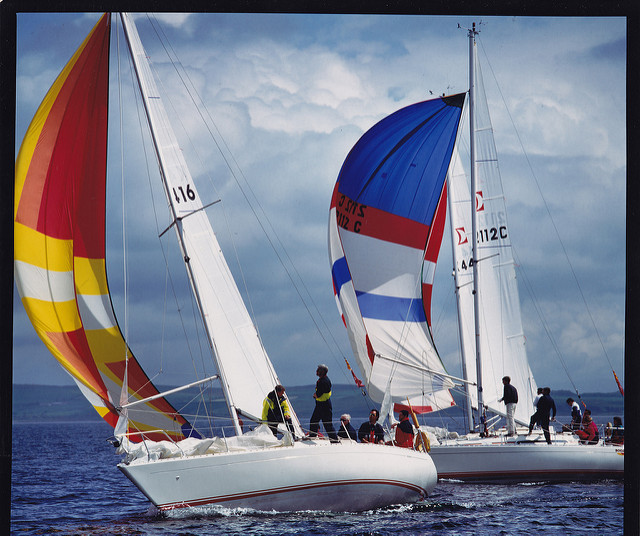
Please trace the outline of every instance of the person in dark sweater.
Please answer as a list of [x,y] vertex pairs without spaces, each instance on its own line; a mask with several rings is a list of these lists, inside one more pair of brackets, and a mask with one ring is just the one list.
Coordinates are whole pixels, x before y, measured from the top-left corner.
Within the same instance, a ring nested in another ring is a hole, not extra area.
[[363,443],[384,443],[384,431],[381,425],[377,423],[379,416],[378,410],[372,409],[369,416],[369,420],[363,423],[358,430],[358,439]]
[[582,421],[582,414],[579,405],[575,402],[573,398],[567,398],[566,401],[567,405],[571,408],[571,422],[569,426],[563,426],[563,431],[575,431],[580,429]]
[[338,440],[338,437],[333,426],[332,419],[332,404],[330,399],[332,386],[327,374],[329,368],[322,364],[317,366],[316,374],[319,378],[316,384],[316,388],[313,396],[315,400],[315,407],[310,420],[310,430],[309,437],[318,437],[319,422],[322,421],[325,429],[328,435],[331,440]]
[[349,414],[343,414],[340,418],[340,428],[338,432],[338,438],[349,439],[357,441],[357,434],[354,428],[350,423],[351,417]]
[[539,426],[539,417],[538,410],[537,406],[538,402],[542,396],[543,390],[542,388],[537,388],[537,394],[533,401],[533,405],[535,409],[534,414],[530,416],[529,431],[529,435],[532,431],[534,426],[538,424]]
[[[556,406],[554,401],[550,395],[551,390],[548,386],[543,389],[543,395],[539,401],[537,406],[539,415],[539,423],[543,431],[546,440],[549,445],[551,442],[549,427],[550,420],[555,422],[556,410]],[[550,417],[550,413],[552,413],[551,419]]]
[[516,405],[518,401],[518,395],[517,390],[514,386],[510,384],[510,376],[506,376],[502,378],[504,388],[503,391],[503,397],[498,400],[498,402],[504,401],[506,406],[507,434],[509,436],[513,436],[516,434],[515,413]]

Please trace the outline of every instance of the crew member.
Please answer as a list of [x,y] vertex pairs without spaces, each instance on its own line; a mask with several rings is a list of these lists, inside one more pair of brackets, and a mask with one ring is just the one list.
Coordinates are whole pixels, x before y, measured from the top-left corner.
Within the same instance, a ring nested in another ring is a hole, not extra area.
[[503,397],[497,401],[502,403],[503,399],[506,406],[507,436],[513,436],[516,434],[515,413],[516,405],[518,401],[518,395],[517,390],[514,386],[510,384],[510,376],[503,376],[502,381],[504,387],[503,392]]
[[333,426],[332,419],[331,387],[331,382],[327,376],[328,368],[324,363],[317,366],[316,374],[318,378],[315,391],[313,396],[315,400],[315,407],[310,420],[310,437],[318,437],[319,422],[322,421],[325,429],[330,439],[338,441],[338,437]]
[[358,439],[363,443],[384,443],[384,431],[382,427],[378,422],[379,414],[378,410],[372,409],[369,416],[369,421],[363,422],[358,431]]
[[285,387],[279,384],[265,397],[263,402],[262,421],[266,422],[275,437],[277,434],[277,423],[286,423],[287,428],[293,435],[294,431],[287,399],[285,396]]
[[399,412],[399,423],[393,424],[392,427],[396,427],[394,444],[399,447],[408,448],[412,448],[413,446],[414,432],[413,427],[409,419],[409,413],[406,409]]

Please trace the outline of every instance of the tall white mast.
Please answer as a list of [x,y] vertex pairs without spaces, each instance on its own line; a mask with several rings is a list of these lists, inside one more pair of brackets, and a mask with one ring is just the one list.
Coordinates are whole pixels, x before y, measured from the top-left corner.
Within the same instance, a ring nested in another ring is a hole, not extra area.
[[[142,96],[145,111],[149,125],[162,179],[186,268],[191,285],[203,322],[209,343],[218,367],[227,405],[237,433],[242,433],[233,399],[226,380],[223,366],[218,358],[214,340],[207,321],[198,287],[189,258],[193,253],[188,250],[183,231],[183,220],[196,212],[201,211],[203,207],[180,151],[162,102],[158,97],[158,92],[147,61],[143,61],[146,56],[134,22],[127,13],[120,13],[128,46],[133,60],[136,76]],[[172,190],[168,182],[171,173],[180,176],[185,185]],[[174,202],[174,196],[178,196],[178,203],[183,202],[187,209],[178,214]],[[173,155],[179,155],[178,159]]]
[[476,46],[475,37],[478,33],[474,22],[468,34],[469,38],[469,109],[470,131],[470,152],[471,192],[472,230],[472,239],[473,253],[472,257],[473,273],[473,293],[476,361],[477,392],[479,424],[481,433],[485,420],[483,405],[482,368],[480,336],[480,311],[478,287],[478,266],[477,213],[477,189],[476,185],[477,175],[477,164],[475,154],[475,78]]

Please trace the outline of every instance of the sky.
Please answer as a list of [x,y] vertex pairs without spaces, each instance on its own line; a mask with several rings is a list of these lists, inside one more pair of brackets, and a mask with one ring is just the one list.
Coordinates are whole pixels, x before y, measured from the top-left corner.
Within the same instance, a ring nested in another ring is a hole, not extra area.
[[[223,200],[207,211],[230,265],[283,385],[312,385],[317,363],[327,363],[333,383],[352,383],[343,356],[356,365],[333,296],[327,248],[327,221],[332,190],[344,158],[361,135],[380,119],[402,107],[438,94],[465,92],[468,87],[468,28],[475,19],[462,16],[242,14],[174,14],[153,16],[155,30],[145,15],[137,19],[142,41],[169,96],[177,133],[204,202]],[[584,392],[615,392],[612,367],[624,382],[626,187],[626,21],[622,18],[482,17],[479,50],[509,214],[530,365],[538,384]],[[109,134],[108,278],[118,321],[134,353],[157,385],[173,385],[193,381],[193,371],[210,370],[195,339],[193,308],[178,251],[169,251],[173,288],[167,291],[165,264],[156,237],[169,223],[157,180],[147,177],[144,148],[139,141],[121,141]],[[96,14],[18,14],[16,150],[43,95],[98,18]],[[73,382],[39,341],[14,291],[14,383],[67,385]],[[450,375],[461,376],[448,228],[437,269],[432,309],[434,341]],[[135,108],[118,113],[119,101],[130,105],[128,65],[119,71],[112,59],[111,82],[123,79],[122,97],[115,91],[110,101],[111,125],[127,134],[139,130]],[[208,127],[177,98],[177,72],[155,34],[166,37],[206,111]],[[169,308],[178,300],[182,316]],[[143,199],[151,188],[155,204]],[[172,248],[171,232],[162,242]]]

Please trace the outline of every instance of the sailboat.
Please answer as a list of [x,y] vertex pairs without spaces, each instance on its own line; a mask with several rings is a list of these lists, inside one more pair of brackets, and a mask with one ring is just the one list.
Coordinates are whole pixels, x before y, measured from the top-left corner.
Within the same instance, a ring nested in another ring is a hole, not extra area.
[[[118,467],[160,511],[213,506],[284,511],[311,510],[360,511],[392,504],[422,501],[433,489],[438,478],[429,454],[385,445],[373,446],[306,436],[295,411],[291,410],[292,430],[283,428],[278,439],[260,419],[263,400],[279,380],[231,274],[205,211],[207,207],[201,198],[177,142],[131,14],[120,14],[154,147],[169,212],[168,230],[173,227],[218,374],[160,393],[133,354],[116,320],[106,275],[105,207],[111,14],[103,14],[46,94],[26,133],[17,158],[14,221],[15,245],[15,279],[23,305],[37,333],[97,412],[114,430],[113,443],[123,458]],[[215,427],[199,427],[169,402],[171,393],[213,382],[221,386],[233,431],[207,435]]]
[[[465,387],[469,434],[462,436],[442,429],[430,434],[430,452],[441,479],[472,480],[511,480],[624,478],[624,446],[583,444],[571,433],[553,433],[550,446],[539,429],[527,435],[537,385],[527,359],[510,236],[491,123],[477,63],[475,25],[469,30],[470,66],[469,114],[471,187],[468,183],[459,148],[464,145],[461,116],[467,93],[445,96],[410,105],[381,120],[362,136],[349,153],[338,175],[331,203],[329,223],[329,247],[335,299],[370,397],[381,406],[381,414],[393,419],[393,412],[408,407],[419,413],[442,411],[454,405],[451,389],[456,386]],[[430,313],[435,269],[449,212],[459,326],[463,357],[462,379],[447,374],[432,335]],[[519,395],[515,419],[521,427],[514,436],[494,428],[498,418],[507,416],[502,404],[502,376],[509,376]],[[486,412],[494,414],[489,422]]]

